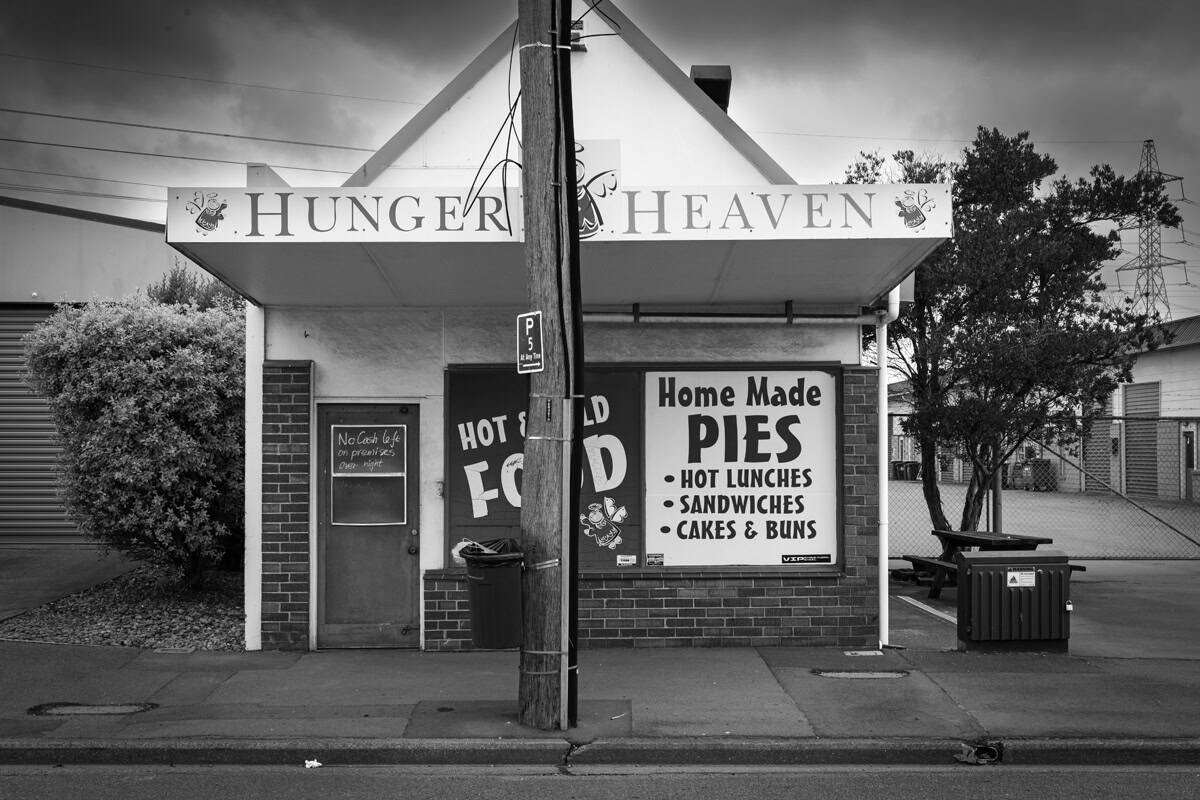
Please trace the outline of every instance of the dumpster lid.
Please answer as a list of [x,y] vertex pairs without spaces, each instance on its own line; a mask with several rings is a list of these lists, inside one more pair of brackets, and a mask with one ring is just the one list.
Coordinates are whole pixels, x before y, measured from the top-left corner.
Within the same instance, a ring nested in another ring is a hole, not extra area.
[[1002,550],[959,552],[955,555],[956,563],[964,563],[968,565],[997,564],[1011,564],[1017,566],[1035,566],[1041,564],[1062,564],[1067,562],[1068,556],[1060,550]]

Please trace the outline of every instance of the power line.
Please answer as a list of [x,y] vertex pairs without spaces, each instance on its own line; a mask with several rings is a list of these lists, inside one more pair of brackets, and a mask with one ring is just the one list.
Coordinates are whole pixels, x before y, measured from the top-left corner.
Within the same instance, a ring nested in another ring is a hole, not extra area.
[[90,176],[86,176],[54,172],[34,170],[4,166],[0,166],[0,171],[6,171],[37,175],[41,175],[81,180],[116,183],[166,189],[165,185]]
[[80,190],[76,190],[46,187],[41,187],[8,183],[0,183],[0,188],[14,190],[95,198],[127,200],[158,203],[166,203],[165,198],[152,198],[106,193],[88,192]]
[[[768,130],[749,130],[750,133],[813,138],[894,142],[915,142],[941,144],[970,144],[974,139],[938,138],[929,138],[905,136],[901,137],[867,136],[840,134],[832,134]],[[1139,143],[1143,140],[1058,140],[1038,139],[1037,144],[1126,144]]]
[[[41,141],[7,137],[0,137],[0,142],[5,142],[109,153],[147,157],[183,160],[234,165],[244,167],[247,162],[224,159],[139,151],[115,148],[108,148]],[[352,174],[345,170],[335,170],[312,167],[277,164],[268,164],[275,168],[345,175]]]
[[374,153],[375,149],[369,148],[266,137],[163,126],[141,123],[127,122],[46,112],[0,107],[0,112],[109,125],[167,132],[209,136],[302,146],[326,148]]
[[102,65],[41,57],[5,52],[0,52],[0,57],[19,59],[132,74],[206,83],[320,96],[397,104],[424,106],[423,102],[338,93],[223,80],[184,75],[114,67]]
[[862,136],[838,134],[828,134],[785,131],[763,130],[749,130],[750,133],[815,138],[861,140],[880,141],[905,142],[943,143],[954,144],[968,144],[973,140],[965,139],[944,139],[905,137]]

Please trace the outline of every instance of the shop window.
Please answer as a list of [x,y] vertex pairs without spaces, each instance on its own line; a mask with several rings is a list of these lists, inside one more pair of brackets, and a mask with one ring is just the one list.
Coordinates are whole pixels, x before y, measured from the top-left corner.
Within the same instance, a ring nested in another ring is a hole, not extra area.
[[331,431],[331,524],[352,526],[398,525],[407,523],[406,425],[333,425]]

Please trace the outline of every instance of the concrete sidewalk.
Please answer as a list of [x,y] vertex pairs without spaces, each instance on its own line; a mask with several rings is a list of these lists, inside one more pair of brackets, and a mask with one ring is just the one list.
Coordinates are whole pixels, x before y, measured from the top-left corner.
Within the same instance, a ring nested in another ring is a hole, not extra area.
[[[1088,571],[1073,580],[1074,626],[1070,655],[956,653],[955,626],[928,610],[953,613],[953,590],[934,603],[920,587],[892,584],[892,648],[871,656],[820,648],[705,649],[639,648],[580,651],[580,724],[568,732],[528,730],[517,722],[517,655],[513,652],[440,653],[348,650],[307,653],[161,653],[131,649],[0,642],[0,763],[187,763],[304,764],[396,763],[679,764],[953,763],[966,742],[1003,742],[1006,763],[1200,763],[1200,562],[1090,562]],[[147,709],[103,707],[147,703]],[[95,705],[63,710],[60,703]]]
[[102,556],[94,545],[60,545],[56,546],[7,546],[0,549],[0,621],[13,617],[32,609],[124,574],[136,566],[135,562],[114,551]]

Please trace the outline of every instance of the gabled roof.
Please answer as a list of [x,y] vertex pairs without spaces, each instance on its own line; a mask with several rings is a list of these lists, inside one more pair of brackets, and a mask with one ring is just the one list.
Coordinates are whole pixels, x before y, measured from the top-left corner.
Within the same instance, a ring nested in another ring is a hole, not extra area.
[[1165,326],[1175,337],[1168,346],[1177,347],[1200,344],[1200,315],[1172,321]]
[[[626,16],[609,1],[604,6],[604,16],[611,20],[616,33],[653,71],[698,112],[702,119],[718,132],[772,184],[794,184],[790,175],[738,125],[725,113],[659,48]],[[366,186],[374,183],[388,166],[407,150],[491,71],[508,59],[514,47],[517,23],[513,22],[503,32],[401,129],[344,182],[343,186]]]

